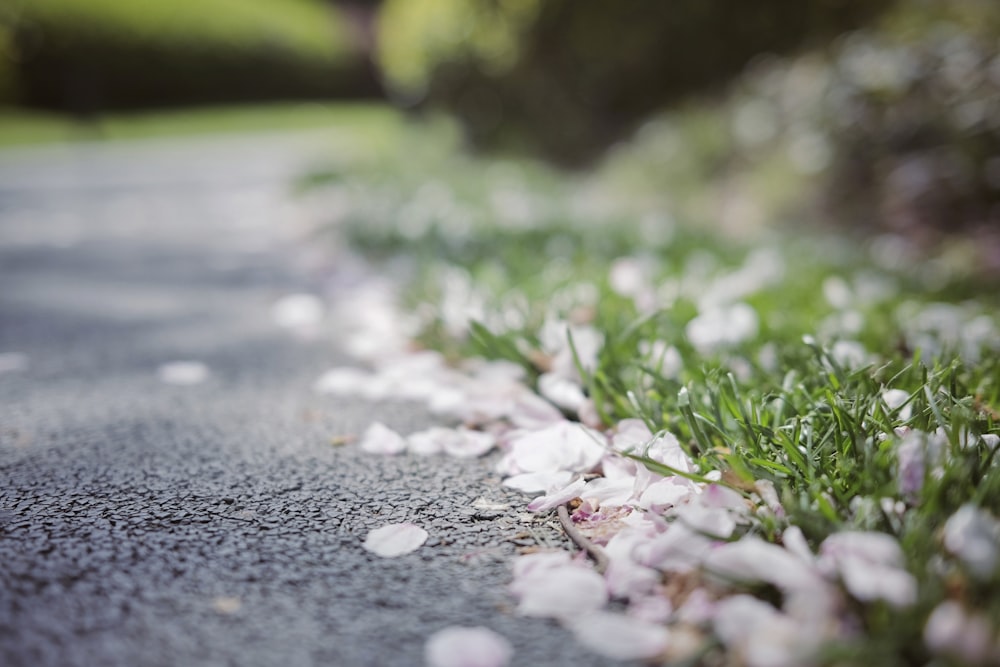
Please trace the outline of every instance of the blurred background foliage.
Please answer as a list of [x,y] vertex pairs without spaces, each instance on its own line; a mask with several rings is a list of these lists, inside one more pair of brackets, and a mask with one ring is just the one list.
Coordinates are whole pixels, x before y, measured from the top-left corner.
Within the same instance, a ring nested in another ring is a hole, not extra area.
[[785,52],[810,43],[815,45],[869,19],[888,3],[884,0],[761,0],[735,3],[724,0],[671,0],[663,3],[646,0],[509,0],[387,0],[380,16],[380,62],[390,85],[405,99],[421,98],[458,114],[473,143],[488,145],[524,139],[523,145],[550,158],[572,164],[596,156],[601,148],[622,137],[644,115],[688,95],[720,85],[738,73],[754,55],[764,52]]
[[348,13],[320,0],[0,0],[0,31],[6,61],[7,98],[30,106],[68,110],[81,115],[114,109],[200,103],[252,101],[279,98],[319,98],[372,94],[378,89],[367,62],[363,37],[355,30]]
[[540,158],[615,186],[622,200],[642,203],[676,222],[717,226],[741,236],[766,225],[825,222],[843,229],[892,234],[910,248],[958,247],[958,260],[1000,271],[1000,2],[985,0],[563,0],[0,0],[0,106],[0,123],[27,108],[71,113],[89,119],[115,111],[225,102],[359,98],[383,99],[419,118],[444,112],[454,123],[465,147],[504,155]]

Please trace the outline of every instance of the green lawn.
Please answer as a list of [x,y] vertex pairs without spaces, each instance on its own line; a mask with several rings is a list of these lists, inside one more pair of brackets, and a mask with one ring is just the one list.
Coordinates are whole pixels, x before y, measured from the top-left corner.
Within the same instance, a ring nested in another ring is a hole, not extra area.
[[182,137],[221,134],[328,129],[332,132],[348,133],[359,141],[374,147],[384,146],[401,125],[400,114],[388,106],[375,104],[281,103],[270,105],[202,108],[197,109],[124,114],[111,114],[100,117],[91,123],[82,123],[66,115],[0,108],[0,148],[79,141]]

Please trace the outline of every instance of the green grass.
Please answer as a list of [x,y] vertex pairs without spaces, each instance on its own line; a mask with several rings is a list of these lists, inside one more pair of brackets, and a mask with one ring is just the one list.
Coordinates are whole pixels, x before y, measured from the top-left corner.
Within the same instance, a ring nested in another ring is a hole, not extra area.
[[365,104],[281,103],[268,105],[202,108],[198,109],[108,115],[99,117],[90,123],[82,123],[67,115],[0,108],[0,148],[81,141],[187,137],[221,134],[325,129],[350,136],[369,150],[386,151],[401,127],[401,117],[395,110],[383,105]]
[[[721,471],[723,482],[749,498],[759,480],[774,483],[784,514],[760,512],[744,530],[776,542],[789,524],[800,527],[813,549],[834,532],[850,529],[891,533],[902,544],[908,570],[920,582],[917,603],[903,610],[853,600],[851,611],[861,633],[824,648],[820,664],[926,665],[932,658],[922,644],[923,625],[937,604],[948,598],[985,617],[996,637],[1000,624],[1000,569],[983,579],[942,548],[941,526],[961,505],[972,504],[1000,516],[1000,476],[997,447],[979,436],[1000,433],[1000,308],[997,286],[958,263],[901,261],[886,242],[865,243],[773,225],[747,238],[733,238],[702,222],[709,209],[683,205],[680,220],[663,219],[664,199],[634,197],[623,174],[641,172],[643,163],[613,162],[597,175],[565,177],[530,162],[476,160],[456,151],[456,138],[445,126],[402,135],[399,154],[326,174],[347,203],[341,222],[357,248],[402,276],[408,307],[422,318],[421,343],[456,360],[472,356],[511,360],[524,366],[531,382],[544,370],[543,329],[552,318],[596,328],[605,338],[595,367],[581,370],[585,388],[606,425],[638,417],[653,431],[672,431],[698,466],[697,477]],[[756,332],[727,344],[707,345],[692,334],[692,322],[704,309],[713,285],[725,300],[748,303],[760,320]],[[903,477],[901,446],[908,431],[937,444],[915,491]],[[623,257],[639,263],[653,297],[622,295],[609,269]],[[697,187],[691,175],[706,165],[678,166],[680,190]],[[681,192],[689,200],[720,195],[708,180],[699,192]],[[886,390],[906,392],[906,404],[891,408],[884,398]],[[662,362],[662,348],[671,346],[681,363],[669,369]],[[637,454],[646,466],[667,474],[673,471]],[[682,145],[679,154],[698,157]]]

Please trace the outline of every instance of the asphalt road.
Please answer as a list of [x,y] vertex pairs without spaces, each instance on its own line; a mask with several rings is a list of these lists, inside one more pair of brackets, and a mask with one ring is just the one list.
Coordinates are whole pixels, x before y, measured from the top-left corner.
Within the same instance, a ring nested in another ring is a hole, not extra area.
[[[332,446],[331,437],[359,432],[375,417],[407,433],[432,422],[418,407],[319,397],[309,387],[321,371],[344,360],[324,336],[307,341],[276,327],[268,312],[275,299],[292,291],[322,288],[324,272],[304,266],[293,232],[306,211],[289,198],[285,185],[318,146],[312,138],[285,136],[181,143],[93,146],[0,153],[0,665],[17,666],[416,666],[428,634],[449,625],[486,625],[515,644],[514,665],[600,665],[609,663],[586,652],[555,624],[515,616],[505,590],[517,535],[528,529],[559,544],[562,535],[521,517],[522,497],[502,490],[487,461],[371,457],[350,446]],[[418,523],[432,535],[425,546],[408,556],[383,560],[360,547],[369,529],[400,520]],[[193,386],[167,385],[156,377],[159,364],[177,360],[200,360],[211,370],[206,382]],[[510,511],[476,509],[477,503],[511,504]]]

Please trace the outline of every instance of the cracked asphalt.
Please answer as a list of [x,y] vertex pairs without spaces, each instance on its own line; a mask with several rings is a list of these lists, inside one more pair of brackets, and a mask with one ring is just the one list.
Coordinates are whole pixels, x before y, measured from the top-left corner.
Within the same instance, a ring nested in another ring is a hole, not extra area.
[[[433,423],[420,407],[318,397],[309,388],[321,371],[346,360],[326,337],[299,338],[273,324],[268,308],[283,294],[304,290],[322,291],[326,272],[309,262],[295,232],[313,212],[288,195],[287,182],[326,146],[307,135],[277,135],[182,142],[71,146],[0,152],[0,665],[16,666],[421,666],[425,637],[447,625],[484,625],[507,637],[515,646],[513,665],[603,665],[554,623],[515,616],[506,591],[510,557],[526,544],[566,544],[558,530],[522,516],[523,498],[502,488],[487,461],[459,461],[442,458],[377,458],[331,442],[335,436],[358,433],[376,418],[406,433]],[[394,559],[379,559],[360,548],[369,529],[403,520],[427,528],[431,539],[415,553]],[[170,386],[157,379],[158,365],[177,360],[200,360],[211,370],[207,382],[194,386]]]

